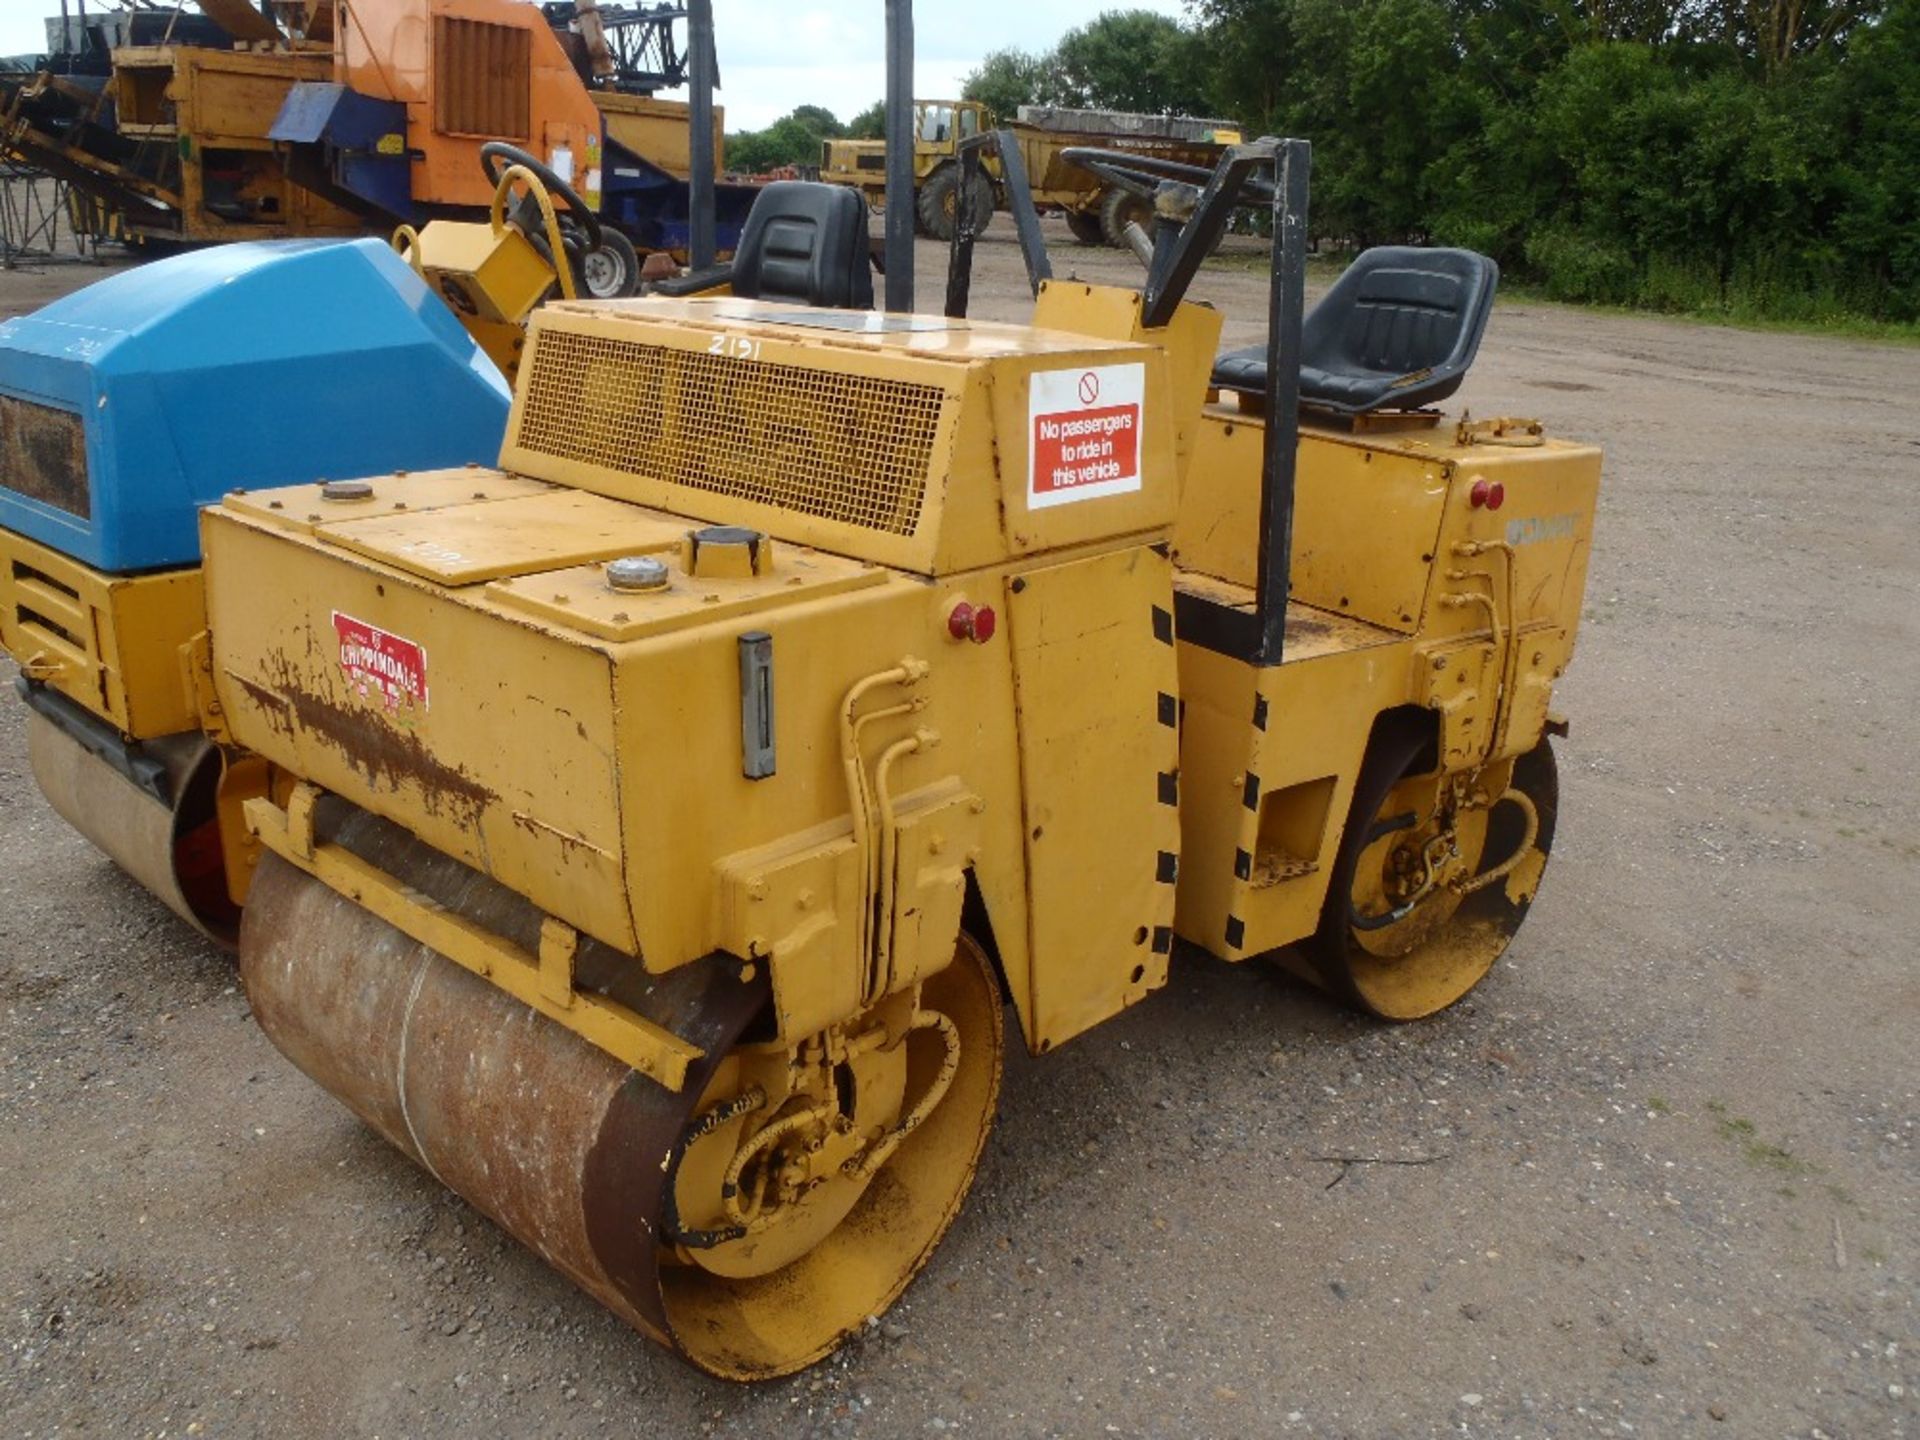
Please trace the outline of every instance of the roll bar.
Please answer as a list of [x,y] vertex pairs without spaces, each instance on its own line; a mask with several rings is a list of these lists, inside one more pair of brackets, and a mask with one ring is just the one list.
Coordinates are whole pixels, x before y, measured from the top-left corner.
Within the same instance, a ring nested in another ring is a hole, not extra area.
[[[1184,640],[1264,666],[1283,663],[1299,429],[1299,359],[1302,349],[1311,159],[1311,144],[1301,139],[1267,139],[1231,149],[1215,179],[1222,179],[1238,151],[1259,151],[1274,165],[1269,313],[1256,602],[1251,613],[1176,591],[1176,627]],[[1169,319],[1205,255],[1218,240],[1232,201],[1217,203],[1225,188],[1210,183],[1195,208],[1195,216],[1167,255],[1158,285],[1150,273],[1146,311]],[[1210,209],[1219,214],[1203,249],[1196,234]],[[1156,270],[1163,250],[1156,247]]]
[[[1142,299],[1142,325],[1150,330],[1169,324],[1207,256],[1218,245],[1233,211],[1254,195],[1271,206],[1272,236],[1256,603],[1251,613],[1180,592],[1175,597],[1179,634],[1194,643],[1263,666],[1283,660],[1299,427],[1299,359],[1302,343],[1312,145],[1301,139],[1266,137],[1230,147],[1201,188],[1174,177],[1163,183],[1179,186],[1172,205],[1156,206],[1155,236]],[[1035,295],[1052,274],[1017,137],[1001,129],[974,137],[960,145],[960,196],[965,196],[986,152],[998,153],[1031,289]],[[945,315],[958,319],[967,316],[976,225],[961,202],[950,247]],[[1101,165],[1103,156],[1122,163],[1136,158],[1114,152],[1068,150],[1065,158]]]

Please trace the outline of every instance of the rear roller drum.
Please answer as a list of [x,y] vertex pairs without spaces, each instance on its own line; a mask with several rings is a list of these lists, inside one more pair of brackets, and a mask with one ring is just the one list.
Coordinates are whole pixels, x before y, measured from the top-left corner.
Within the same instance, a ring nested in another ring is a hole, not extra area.
[[[577,981],[670,1028],[706,1051],[681,1092],[669,1092],[272,855],[254,878],[241,939],[242,975],[261,1027],[286,1055],[393,1143],[631,1324],[715,1376],[751,1381],[789,1373],[820,1359],[901,1294],[951,1223],[969,1186],[995,1110],[1004,1045],[998,983],[978,948],[964,937],[948,969],[792,1053],[762,1033],[769,1011],[765,971],[722,955],[651,978],[631,958],[584,939],[575,963]],[[328,802],[320,833],[468,920],[521,945],[538,945],[539,918],[523,900],[385,823]]]
[[230,947],[238,931],[239,909],[230,898],[216,810],[222,760],[216,748],[196,732],[129,746],[83,716],[73,719],[56,701],[46,700],[47,712],[36,708],[28,717],[28,758],[37,785],[58,814],[183,919],[217,942]]
[[1318,933],[1308,945],[1309,976],[1338,997],[1385,1020],[1415,1020],[1448,1007],[1472,989],[1504,952],[1532,903],[1554,837],[1558,795],[1554,758],[1548,739],[1513,763],[1488,767],[1470,780],[1444,776],[1423,764],[1424,736],[1388,735],[1375,744],[1362,769]]

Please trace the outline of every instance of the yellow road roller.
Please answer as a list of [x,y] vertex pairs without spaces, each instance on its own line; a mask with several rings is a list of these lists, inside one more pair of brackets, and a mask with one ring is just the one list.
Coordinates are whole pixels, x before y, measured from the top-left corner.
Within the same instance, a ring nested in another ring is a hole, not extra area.
[[[901,1294],[957,1213],[995,1114],[1007,1028],[1041,1055],[1160,989],[1178,941],[1229,961],[1276,956],[1348,1003],[1393,1021],[1431,1015],[1470,990],[1503,951],[1536,894],[1556,824],[1552,689],[1570,659],[1586,574],[1601,455],[1527,420],[1443,416],[1480,343],[1498,275],[1468,251],[1368,251],[1304,314],[1307,145],[1268,138],[1231,148],[1211,174],[1123,153],[1077,152],[1079,163],[1154,200],[1140,290],[1054,278],[1030,206],[1015,216],[1035,294],[1027,324],[967,319],[971,234],[958,229],[944,314],[873,311],[864,210],[850,192],[798,183],[769,187],[732,263],[636,300],[547,304],[533,316],[498,465],[235,492],[201,514],[208,635],[191,651],[201,723],[231,765],[252,766],[241,803],[252,854],[239,943],[246,993],[273,1043],[381,1134],[642,1332],[719,1377],[761,1380],[816,1362]],[[1220,314],[1184,297],[1236,206],[1270,207],[1276,236],[1267,342],[1219,356]]]

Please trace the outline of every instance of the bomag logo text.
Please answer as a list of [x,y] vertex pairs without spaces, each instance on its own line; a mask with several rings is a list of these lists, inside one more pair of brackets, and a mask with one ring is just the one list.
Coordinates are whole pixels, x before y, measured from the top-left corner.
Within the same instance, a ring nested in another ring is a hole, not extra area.
[[1540,517],[1517,517],[1509,521],[1506,528],[1506,543],[1515,548],[1548,541],[1571,538],[1578,532],[1579,515],[1572,513]]

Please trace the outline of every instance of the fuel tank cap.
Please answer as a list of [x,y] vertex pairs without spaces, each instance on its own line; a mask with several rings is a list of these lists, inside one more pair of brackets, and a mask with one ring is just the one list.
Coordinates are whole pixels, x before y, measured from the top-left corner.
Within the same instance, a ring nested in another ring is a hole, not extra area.
[[611,589],[623,592],[642,592],[663,589],[669,584],[669,572],[666,564],[653,556],[639,555],[619,558],[611,561],[605,567],[606,580]]
[[768,573],[773,569],[772,542],[765,534],[748,527],[729,525],[712,525],[688,532],[682,551],[683,565],[688,574],[701,578],[747,578]]

